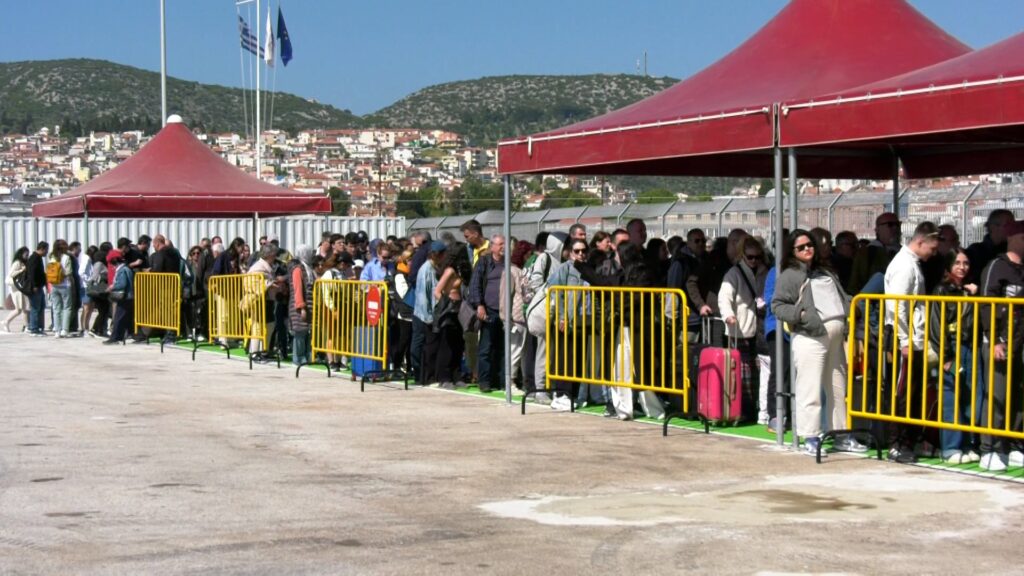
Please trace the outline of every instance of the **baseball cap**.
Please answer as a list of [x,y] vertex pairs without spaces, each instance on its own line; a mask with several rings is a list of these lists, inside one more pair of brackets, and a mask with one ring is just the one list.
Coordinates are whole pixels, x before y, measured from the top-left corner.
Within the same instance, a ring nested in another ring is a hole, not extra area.
[[360,243],[364,243],[368,242],[368,236],[366,232],[365,231],[361,231],[357,233],[358,240]]
[[355,259],[353,263],[353,267],[356,268],[364,268],[365,266],[365,262],[361,259]]
[[355,262],[352,257],[348,252],[343,251],[336,254],[336,261],[339,263],[345,263],[351,265]]
[[437,253],[444,252],[447,250],[447,246],[444,242],[437,240],[431,242],[430,247],[430,251]]

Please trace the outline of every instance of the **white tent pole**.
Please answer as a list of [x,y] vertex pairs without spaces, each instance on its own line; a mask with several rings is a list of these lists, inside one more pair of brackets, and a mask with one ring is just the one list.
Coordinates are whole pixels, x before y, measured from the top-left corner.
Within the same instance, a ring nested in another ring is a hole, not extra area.
[[[784,236],[783,231],[785,224],[784,204],[782,192],[783,186],[783,164],[781,148],[776,145],[773,151],[774,156],[775,218],[775,262],[776,284],[781,273],[780,267],[783,257]],[[779,446],[784,445],[784,428],[786,400],[784,395],[785,385],[783,370],[779,369],[784,357],[784,333],[781,326],[777,324],[775,334],[775,374],[776,394],[775,398],[776,412],[776,439]]]
[[[790,196],[790,206],[792,227],[793,231],[799,227],[798,216],[797,164],[796,150],[793,148],[788,148],[788,164]],[[789,393],[790,391],[791,423],[793,432],[792,437],[794,451],[799,448],[799,439],[796,433],[797,427],[796,420],[795,393],[795,357],[792,351],[792,340],[786,344],[790,346],[790,382]]]
[[511,270],[511,254],[513,249],[511,234],[511,222],[512,214],[511,207],[510,176],[506,174],[503,178],[504,200],[503,232],[505,239],[504,259],[505,289],[505,298],[504,305],[507,312],[504,324],[504,337],[505,395],[507,404],[512,405],[512,353],[511,341],[512,337],[513,281]]

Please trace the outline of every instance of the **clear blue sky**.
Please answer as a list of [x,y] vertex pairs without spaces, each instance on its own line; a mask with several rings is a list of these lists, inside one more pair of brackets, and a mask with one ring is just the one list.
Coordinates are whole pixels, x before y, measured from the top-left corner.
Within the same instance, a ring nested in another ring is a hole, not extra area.
[[[784,0],[518,0],[431,0],[425,1],[281,0],[296,56],[287,68],[278,68],[277,88],[363,114],[372,112],[430,84],[496,75],[532,74],[632,73],[645,48],[649,53],[649,73],[683,78],[719,58],[753,33],[785,4]],[[7,0],[0,18],[0,62],[77,57],[97,58],[159,71],[159,0]],[[241,86],[236,10],[233,0],[167,0],[168,74],[182,79],[233,86]],[[917,9],[969,45],[980,48],[1024,29],[1024,0],[912,0]]]

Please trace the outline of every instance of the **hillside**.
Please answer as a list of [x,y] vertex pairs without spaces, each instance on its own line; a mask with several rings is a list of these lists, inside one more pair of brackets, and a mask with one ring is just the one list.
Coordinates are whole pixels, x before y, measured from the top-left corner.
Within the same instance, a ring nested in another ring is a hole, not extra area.
[[[71,59],[63,60],[0,63],[0,132],[24,132],[44,126],[63,125],[68,131],[111,130],[139,128],[149,131],[160,126],[160,78],[158,73],[100,60]],[[243,104],[243,90],[176,79],[168,76],[168,109],[183,116],[189,124],[213,131],[244,131],[246,126]],[[350,127],[360,125],[360,119],[349,112],[289,94],[277,93],[274,102],[274,126],[290,131],[321,127]]]
[[625,106],[671,86],[676,80],[666,77],[656,78],[633,75],[586,75],[582,76],[501,76],[441,84],[425,88],[365,118],[369,123],[382,126],[447,129],[467,136],[475,145],[492,145],[500,138],[550,129],[573,123]]

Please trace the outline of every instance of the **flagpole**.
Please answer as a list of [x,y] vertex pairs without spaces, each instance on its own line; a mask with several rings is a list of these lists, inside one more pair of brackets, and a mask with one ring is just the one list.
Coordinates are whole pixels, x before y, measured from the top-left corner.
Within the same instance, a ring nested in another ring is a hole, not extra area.
[[261,94],[260,72],[261,64],[259,56],[259,51],[262,44],[260,41],[260,27],[259,23],[260,17],[260,0],[256,0],[256,58],[258,61],[256,64],[256,115],[255,122],[256,144],[256,166],[257,178],[262,179],[262,142],[260,126],[260,118],[261,114],[260,110]]
[[166,79],[166,41],[165,18],[165,0],[160,0],[160,34],[161,56],[161,115],[162,127],[166,125],[166,120],[168,115],[167,110]]

